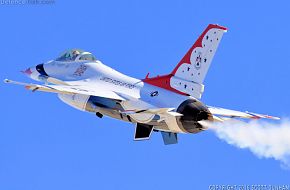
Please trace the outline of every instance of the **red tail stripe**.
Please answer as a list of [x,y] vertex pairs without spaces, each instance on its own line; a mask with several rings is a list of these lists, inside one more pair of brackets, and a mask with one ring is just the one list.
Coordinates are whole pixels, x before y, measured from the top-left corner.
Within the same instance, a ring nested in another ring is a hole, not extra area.
[[199,37],[192,47],[189,50],[181,60],[171,73],[173,75],[175,75],[176,72],[180,66],[184,63],[190,64],[190,59],[192,51],[197,47],[202,47],[202,40],[206,34],[209,30],[214,28],[218,29],[227,30],[227,28],[214,24],[209,24],[207,28],[204,31]]
[[199,37],[192,47],[189,50],[182,59],[171,73],[167,75],[159,76],[151,78],[149,78],[149,72],[146,77],[146,78],[142,80],[143,82],[162,88],[179,94],[189,96],[189,95],[185,93],[175,89],[170,86],[170,80],[172,76],[174,76],[177,70],[181,64],[186,63],[190,64],[190,57],[192,52],[194,48],[198,47],[202,47],[202,40],[203,38],[209,30],[215,28],[224,30],[228,30],[226,28],[215,24],[209,24],[207,28],[204,31]]

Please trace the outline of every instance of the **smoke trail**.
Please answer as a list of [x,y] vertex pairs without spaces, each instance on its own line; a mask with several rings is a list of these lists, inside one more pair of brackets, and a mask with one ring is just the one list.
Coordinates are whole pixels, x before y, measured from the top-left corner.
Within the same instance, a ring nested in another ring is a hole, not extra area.
[[232,120],[221,123],[212,123],[204,122],[203,125],[205,125],[214,131],[219,138],[227,142],[227,143],[243,149],[247,148],[260,158],[273,158],[281,162],[290,170],[290,121],[287,119],[282,119],[280,123],[275,122],[257,121],[251,121],[247,123],[240,121],[236,120]]

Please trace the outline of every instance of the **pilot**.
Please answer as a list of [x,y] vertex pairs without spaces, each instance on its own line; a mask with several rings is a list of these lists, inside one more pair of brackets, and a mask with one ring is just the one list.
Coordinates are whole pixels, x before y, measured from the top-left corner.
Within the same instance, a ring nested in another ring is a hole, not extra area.
[[80,53],[78,50],[74,50],[72,53],[72,60],[75,60],[76,58]]

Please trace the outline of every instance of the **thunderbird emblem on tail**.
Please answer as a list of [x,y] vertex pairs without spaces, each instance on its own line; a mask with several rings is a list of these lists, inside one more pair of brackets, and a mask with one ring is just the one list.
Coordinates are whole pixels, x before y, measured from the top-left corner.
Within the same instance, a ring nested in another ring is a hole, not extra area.
[[207,127],[202,125],[202,121],[221,122],[233,118],[241,118],[258,119],[263,118],[278,119],[280,118],[247,112],[242,112],[209,106],[206,105],[200,101],[204,88],[203,82],[222,37],[227,30],[226,28],[218,25],[210,24],[199,37],[193,45],[173,70],[172,72],[166,75],[149,78],[148,74],[146,78],[141,80],[127,76],[103,64],[90,53],[77,49],[66,51],[61,56],[54,60],[26,69],[23,73],[29,77],[37,81],[44,82],[44,84],[33,84],[23,83],[5,79],[5,83],[10,83],[22,85],[29,90],[56,93],[62,101],[77,109],[93,113],[100,118],[104,115],[128,122],[136,124],[134,140],[140,140],[149,139],[152,132],[161,132],[165,144],[173,144],[177,143],[177,133],[197,133],[207,129]]

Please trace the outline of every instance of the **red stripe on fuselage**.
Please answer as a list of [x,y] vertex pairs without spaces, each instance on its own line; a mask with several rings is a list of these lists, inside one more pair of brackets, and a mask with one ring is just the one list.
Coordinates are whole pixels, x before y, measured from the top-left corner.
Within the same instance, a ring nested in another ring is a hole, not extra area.
[[179,94],[188,96],[189,95],[185,93],[177,90],[171,87],[170,84],[170,78],[174,75],[170,74],[169,75],[157,76],[158,77],[148,78],[148,76],[144,79],[142,81],[149,84],[165,89]]

